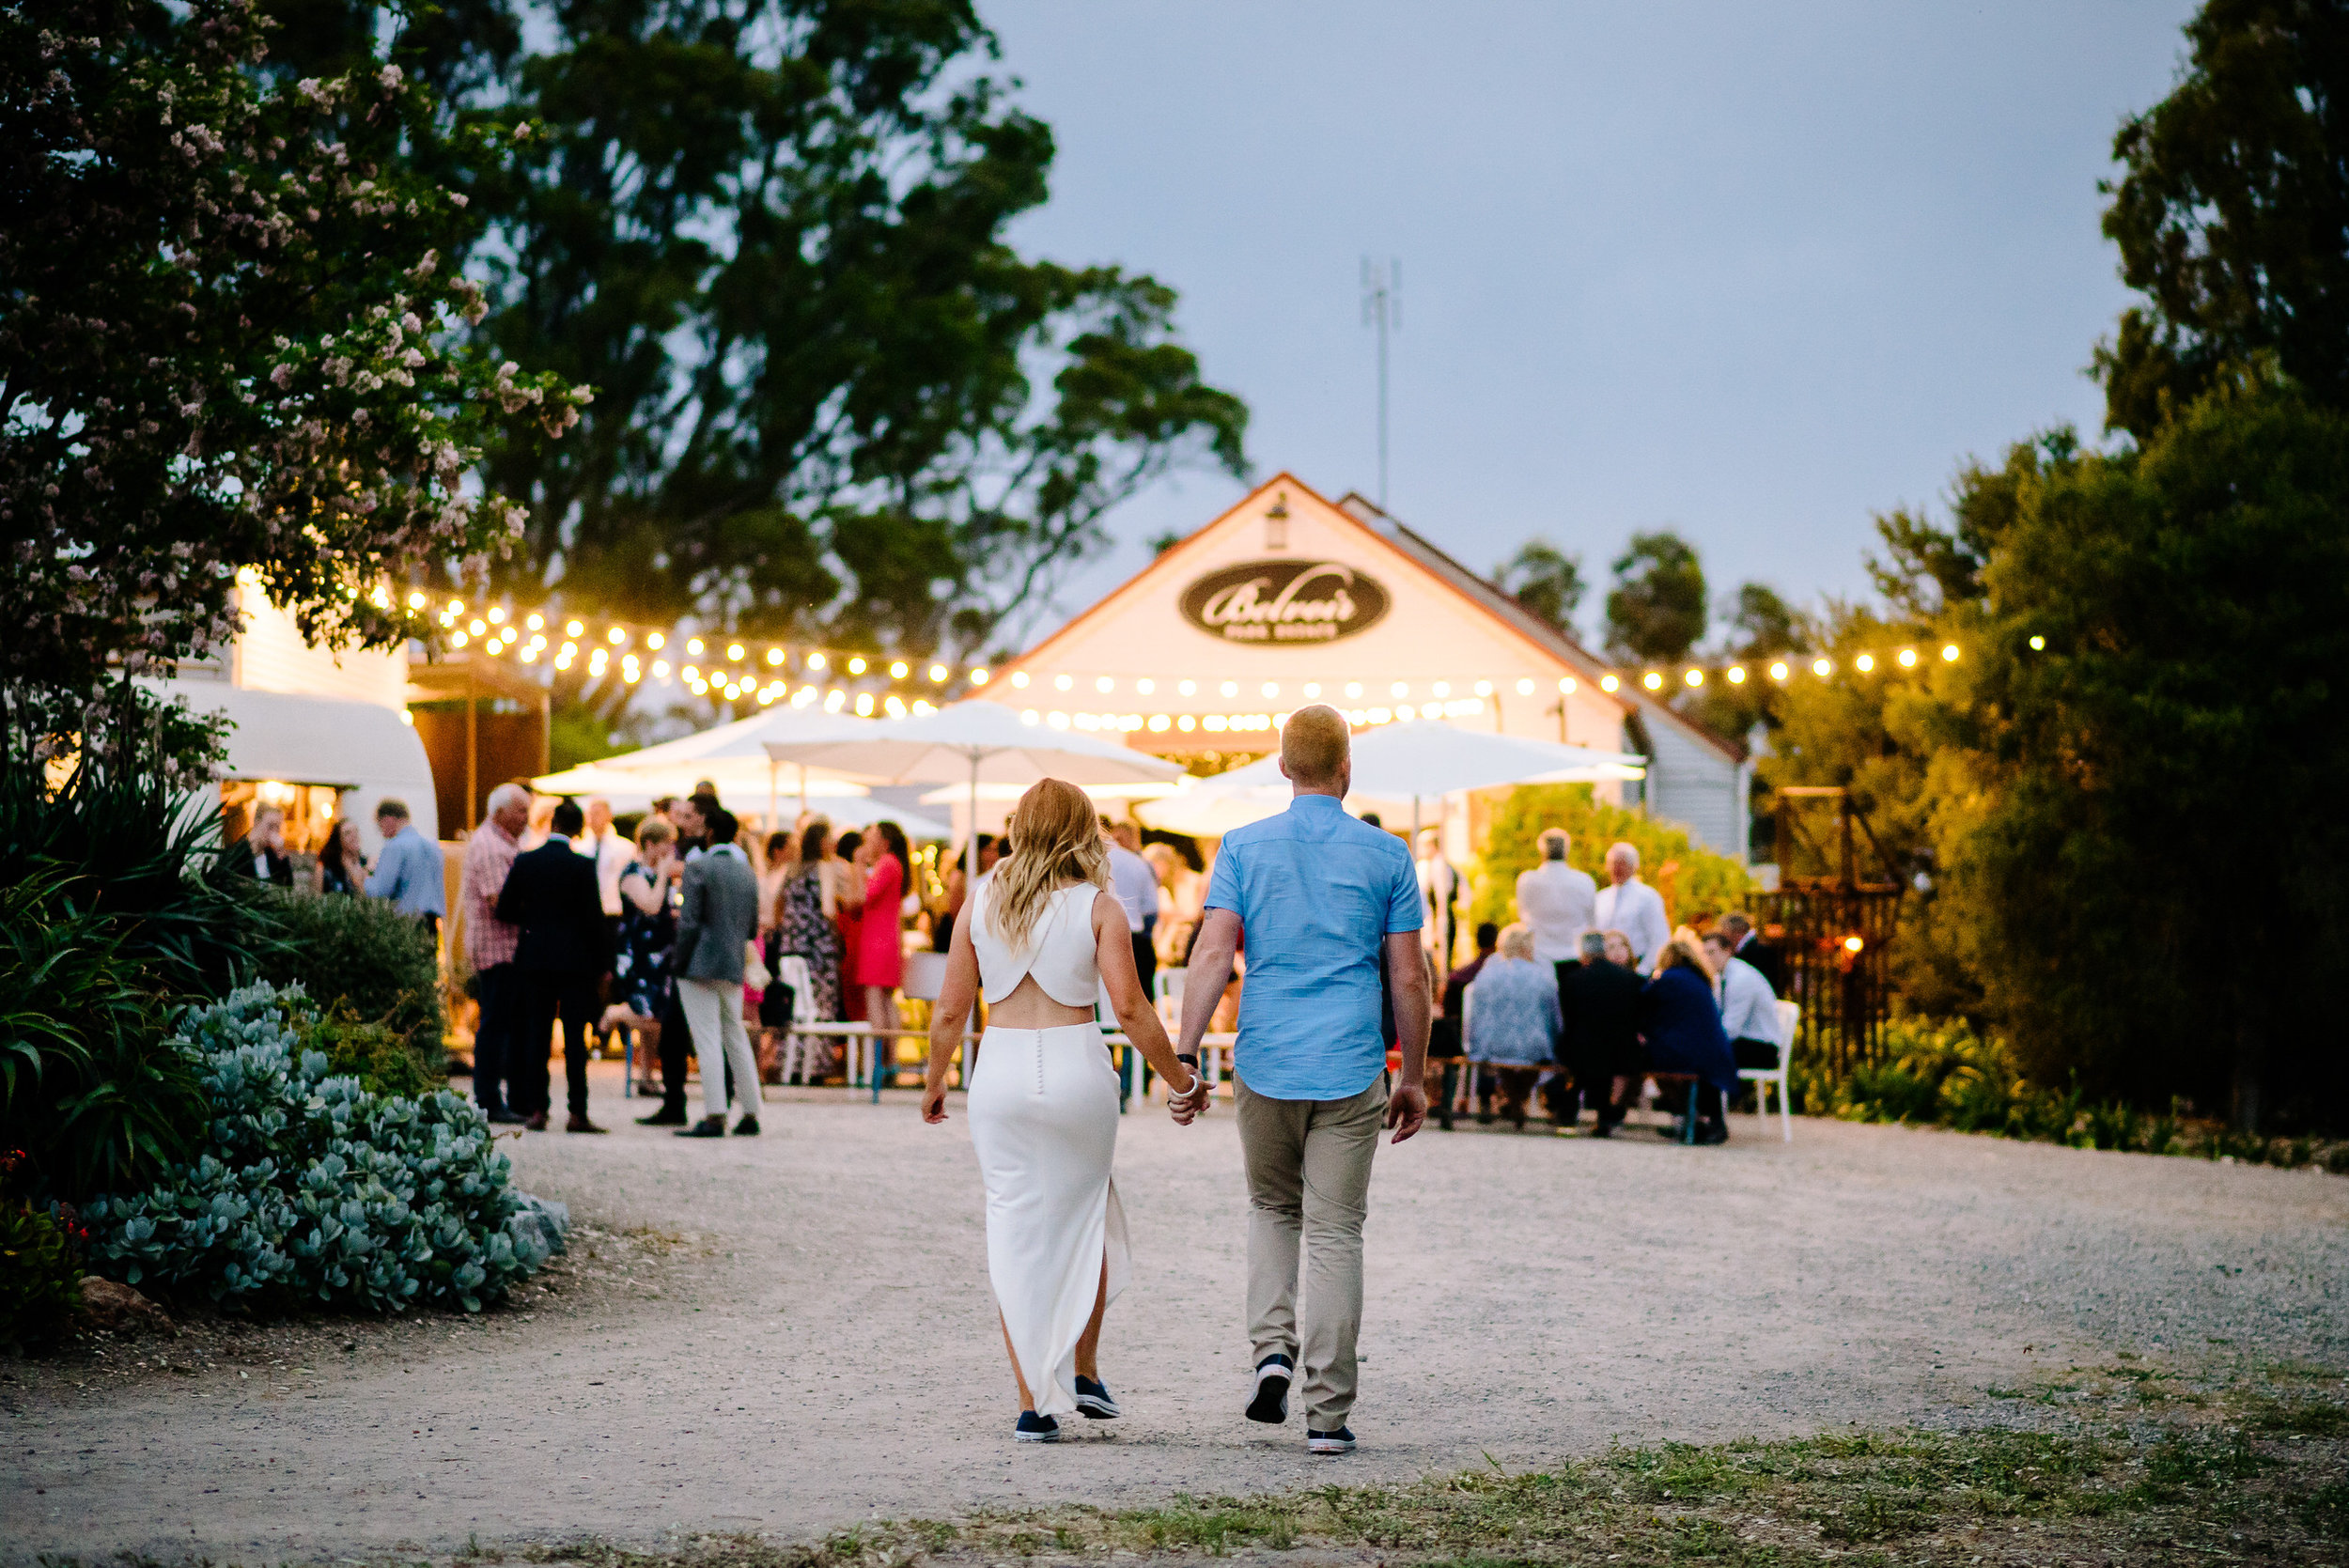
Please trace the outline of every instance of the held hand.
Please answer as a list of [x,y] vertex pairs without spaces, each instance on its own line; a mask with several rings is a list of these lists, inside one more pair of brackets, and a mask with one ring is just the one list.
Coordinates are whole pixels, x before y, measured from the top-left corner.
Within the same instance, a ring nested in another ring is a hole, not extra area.
[[1407,1084],[1395,1089],[1391,1095],[1386,1114],[1386,1126],[1394,1129],[1391,1142],[1398,1144],[1415,1135],[1423,1126],[1427,1111],[1427,1099],[1423,1085]]
[[921,1114],[926,1124],[935,1125],[943,1123],[948,1120],[944,1108],[946,1090],[943,1082],[935,1084],[926,1083],[921,1104]]
[[1190,1126],[1206,1108],[1207,1098],[1206,1086],[1203,1077],[1194,1074],[1190,1093],[1179,1096],[1170,1090],[1167,1102],[1169,1113],[1177,1126]]

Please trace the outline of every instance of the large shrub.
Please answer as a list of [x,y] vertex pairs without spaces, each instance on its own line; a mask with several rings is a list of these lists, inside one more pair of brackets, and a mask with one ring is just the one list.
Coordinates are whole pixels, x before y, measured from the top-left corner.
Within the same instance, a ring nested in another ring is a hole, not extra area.
[[276,898],[272,908],[283,939],[258,957],[259,977],[282,988],[297,986],[328,1015],[350,1015],[363,1022],[381,1024],[423,1060],[437,1064],[443,1060],[444,1016],[434,944],[417,922],[382,900],[351,896],[297,897]]
[[182,1014],[177,1039],[198,1062],[215,1120],[202,1154],[142,1194],[103,1198],[87,1207],[92,1267],[133,1285],[204,1295],[218,1302],[270,1307],[310,1303],[381,1312],[434,1305],[477,1311],[544,1264],[548,1248],[541,1228],[509,1183],[510,1168],[477,1109],[446,1090],[413,1098],[367,1093],[353,1077],[331,1075],[325,1052],[304,1048],[301,998],[263,984]]
[[1677,863],[1671,876],[1670,913],[1676,923],[1698,911],[1742,908],[1750,879],[1742,862],[1697,846],[1684,828],[1596,800],[1589,784],[1520,785],[1511,791],[1491,817],[1474,884],[1474,919],[1503,924],[1513,921],[1516,878],[1539,862],[1538,834],[1549,826],[1563,827],[1572,837],[1567,861],[1607,886],[1604,854],[1617,841],[1631,843],[1640,851],[1642,878],[1660,885],[1665,866]]
[[[0,887],[13,887],[44,877],[71,887],[125,960],[141,970],[154,987],[178,999],[213,998],[251,979],[280,940],[274,901],[248,880],[212,876],[220,851],[221,818],[152,762],[87,758],[54,789],[40,763],[11,748],[0,768]],[[38,1003],[39,998],[19,996],[11,1001]]]
[[168,1041],[151,968],[135,960],[119,922],[98,911],[98,889],[47,871],[0,892],[0,1149],[23,1152],[15,1183],[40,1198],[79,1202],[97,1192],[142,1187],[193,1147],[209,1121],[191,1060]]

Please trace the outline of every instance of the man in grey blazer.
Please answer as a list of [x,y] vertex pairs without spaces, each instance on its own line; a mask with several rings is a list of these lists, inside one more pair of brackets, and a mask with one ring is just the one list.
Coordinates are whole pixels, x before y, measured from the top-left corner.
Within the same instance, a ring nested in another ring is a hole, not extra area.
[[757,925],[757,877],[737,842],[739,819],[714,803],[705,814],[709,848],[685,865],[673,961],[678,997],[697,1051],[707,1113],[699,1123],[677,1132],[680,1137],[713,1138],[725,1136],[726,1074],[730,1063],[742,1115],[733,1129],[738,1137],[759,1133],[759,1077],[742,1017],[745,948]]

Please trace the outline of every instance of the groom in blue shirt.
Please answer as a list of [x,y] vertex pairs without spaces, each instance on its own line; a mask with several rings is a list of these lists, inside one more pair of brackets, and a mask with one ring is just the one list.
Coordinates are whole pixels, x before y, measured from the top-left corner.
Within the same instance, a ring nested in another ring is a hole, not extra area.
[[[1291,714],[1282,732],[1281,768],[1295,792],[1288,811],[1224,836],[1188,972],[1180,1050],[1194,1059],[1244,936],[1247,958],[1233,1072],[1250,1199],[1247,1308],[1256,1372],[1249,1419],[1280,1424],[1300,1360],[1309,1452],[1339,1454],[1357,1446],[1346,1421],[1355,1398],[1361,1296],[1361,1229],[1377,1132],[1383,1123],[1398,1143],[1418,1131],[1425,1115],[1423,1067],[1430,1013],[1429,982],[1418,938],[1423,908],[1411,854],[1400,839],[1349,816],[1341,805],[1351,781],[1349,725],[1338,711],[1319,704]],[[1381,1032],[1382,975],[1391,993],[1403,1060],[1392,1099],[1385,1086],[1387,1043]],[[1205,1101],[1201,1094],[1170,1105],[1178,1121],[1189,1122]],[[1297,1300],[1300,1242],[1306,1258],[1301,1333]]]

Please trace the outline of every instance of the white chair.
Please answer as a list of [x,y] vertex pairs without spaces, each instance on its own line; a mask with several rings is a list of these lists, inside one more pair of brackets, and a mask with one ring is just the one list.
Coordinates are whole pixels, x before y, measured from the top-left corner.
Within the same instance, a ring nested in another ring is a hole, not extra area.
[[793,992],[792,1026],[786,1031],[779,1074],[782,1083],[791,1083],[795,1078],[805,1083],[813,1064],[814,1037],[801,1027],[815,1022],[812,972],[805,957],[794,955],[778,958],[776,979]]
[[1766,1126],[1768,1090],[1773,1083],[1777,1086],[1781,1108],[1783,1141],[1791,1142],[1791,1108],[1788,1088],[1788,1068],[1798,1031],[1800,1010],[1797,1003],[1781,1000],[1776,1004],[1781,1040],[1779,1065],[1774,1069],[1739,1068],[1739,1079],[1756,1085],[1757,1115]]

